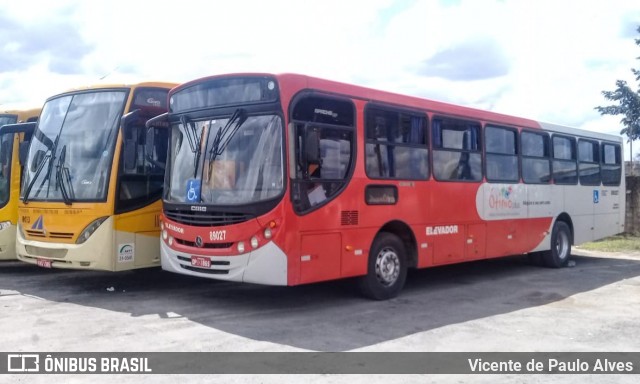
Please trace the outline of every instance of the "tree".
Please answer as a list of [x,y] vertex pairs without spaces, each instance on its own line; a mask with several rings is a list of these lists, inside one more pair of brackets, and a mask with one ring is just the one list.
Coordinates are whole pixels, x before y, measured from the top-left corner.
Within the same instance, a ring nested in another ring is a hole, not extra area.
[[[595,108],[603,115],[623,115],[621,121],[623,128],[620,133],[627,136],[631,149],[633,140],[640,138],[640,83],[638,89],[634,91],[624,80],[616,80],[616,89],[613,91],[602,91],[603,96],[608,100],[618,104],[606,106],[599,106]],[[640,70],[636,69],[630,69],[635,76],[636,81],[640,82]],[[640,46],[640,38],[635,38],[636,45]],[[636,29],[640,34],[640,26]]]

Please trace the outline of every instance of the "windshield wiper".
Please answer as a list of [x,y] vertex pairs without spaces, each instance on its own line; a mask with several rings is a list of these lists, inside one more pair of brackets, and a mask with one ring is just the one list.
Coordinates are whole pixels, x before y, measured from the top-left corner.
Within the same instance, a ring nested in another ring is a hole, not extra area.
[[194,123],[188,119],[185,115],[180,116],[180,121],[182,124],[190,147],[192,152],[195,153],[199,150],[198,142],[196,137],[197,135],[197,129]]
[[[66,145],[64,145],[62,149],[60,154],[59,159],[56,165],[56,185],[59,185],[63,199],[66,205],[71,205],[73,200],[75,198],[69,170],[69,168],[65,166],[66,152]],[[69,192],[65,185],[65,181],[69,186]]]
[[58,133],[54,142],[51,145],[51,140],[45,136],[40,140],[47,146],[47,150],[34,175],[28,186],[26,187],[25,192],[23,198],[23,203],[28,204],[29,195],[38,177],[42,170],[47,159],[49,160],[49,164],[47,173],[44,178],[40,186],[40,191],[47,180],[49,180],[51,173],[53,169],[53,163],[55,159],[55,152],[59,143],[60,133]]
[[219,155],[223,153],[231,140],[238,131],[241,126],[246,120],[247,116],[244,110],[238,107],[229,119],[225,126],[217,132],[212,144],[212,148],[209,152],[209,162],[212,163]]
[[199,137],[197,137],[197,129],[194,123],[188,119],[185,115],[180,116],[180,120],[184,128],[184,131],[191,150],[195,154],[194,159],[194,178],[197,178],[197,173],[198,165],[201,154],[201,142],[204,129],[201,132]]
[[23,198],[23,203],[26,204],[28,203],[28,199],[30,192],[43,168],[46,161],[51,158],[51,154],[48,154],[44,156],[37,169],[33,176],[33,178],[25,190],[25,192]]

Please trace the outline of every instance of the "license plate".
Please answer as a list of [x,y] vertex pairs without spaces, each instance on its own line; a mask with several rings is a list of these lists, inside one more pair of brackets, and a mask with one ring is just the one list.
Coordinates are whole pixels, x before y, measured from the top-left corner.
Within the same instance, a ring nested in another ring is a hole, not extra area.
[[45,268],[52,268],[52,262],[51,260],[43,259],[37,259],[37,266]]
[[211,261],[210,259],[206,257],[196,256],[191,256],[191,265],[195,267],[206,268],[210,268],[211,266]]

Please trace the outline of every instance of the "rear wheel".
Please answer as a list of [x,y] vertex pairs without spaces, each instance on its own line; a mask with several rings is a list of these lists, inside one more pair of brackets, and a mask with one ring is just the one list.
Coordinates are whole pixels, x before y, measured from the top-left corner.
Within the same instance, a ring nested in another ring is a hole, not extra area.
[[369,255],[367,275],[360,278],[359,285],[361,292],[368,297],[377,300],[385,300],[397,296],[405,284],[407,273],[406,251],[403,242],[396,236],[389,233],[383,232],[376,237],[372,245]]
[[544,265],[551,268],[560,268],[566,266],[571,255],[571,232],[569,227],[564,221],[557,221],[553,228],[551,238],[551,249],[543,254]]

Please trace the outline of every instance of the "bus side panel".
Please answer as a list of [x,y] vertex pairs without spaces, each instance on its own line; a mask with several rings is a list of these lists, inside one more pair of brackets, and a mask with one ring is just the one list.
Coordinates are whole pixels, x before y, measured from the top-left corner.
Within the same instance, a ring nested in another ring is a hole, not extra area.
[[151,267],[160,265],[160,243],[159,237],[160,233],[159,220],[161,202],[157,201],[152,204],[143,208],[122,214],[116,215],[115,220],[116,237],[115,246],[115,270],[119,271],[137,268]]
[[[15,134],[12,141],[10,170],[6,169],[1,170],[0,177],[0,183],[8,183],[7,190],[8,196],[3,196],[2,200],[6,199],[7,203],[4,207],[0,208],[0,221],[9,221],[10,225],[0,232],[0,260],[12,259],[16,259],[16,235],[18,214],[17,210],[17,206],[19,198],[20,180],[21,168],[18,159],[18,151],[20,139],[19,135]],[[6,180],[7,172],[9,173],[10,179]]]
[[574,233],[574,243],[575,245],[594,240],[594,207],[599,204],[597,196],[601,187],[577,186],[565,186],[560,187],[564,204],[564,209],[556,212],[565,212],[569,214],[573,225]]
[[301,283],[310,283],[320,281],[335,279],[340,277],[341,236],[340,233],[326,233],[324,234],[312,234],[302,235],[301,239],[300,258],[300,279]]
[[380,229],[379,227],[366,227],[364,228],[357,228],[342,231],[341,235],[342,239],[341,277],[349,277],[365,275],[367,271],[369,251],[374,238]]
[[599,190],[598,201],[595,205],[594,214],[594,240],[617,234],[624,231],[625,217],[626,193],[624,185],[620,187],[615,187],[601,186]]
[[554,192],[558,187],[550,185],[498,184],[484,183],[479,189],[476,196],[476,207],[478,214],[486,223],[486,258],[492,258],[531,252],[545,242],[553,219],[552,212],[562,208],[563,201],[554,196]]

